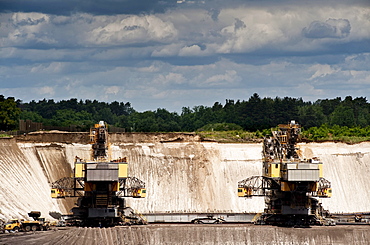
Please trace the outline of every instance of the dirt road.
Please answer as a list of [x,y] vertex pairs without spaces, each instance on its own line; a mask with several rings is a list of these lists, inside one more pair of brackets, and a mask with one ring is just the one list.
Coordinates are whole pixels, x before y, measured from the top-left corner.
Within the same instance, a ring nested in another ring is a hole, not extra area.
[[152,224],[145,226],[118,227],[106,228],[78,228],[72,227],[60,228],[43,232],[27,233],[23,232],[6,234],[0,234],[0,244],[51,244],[56,245],[61,244],[92,245],[109,244],[204,244],[255,244],[259,245],[276,244],[293,244],[318,245],[341,244],[345,245],[350,244],[369,244],[370,238],[370,226],[346,226],[324,227],[300,228],[287,228],[267,226],[255,226],[247,224],[198,225],[188,224]]

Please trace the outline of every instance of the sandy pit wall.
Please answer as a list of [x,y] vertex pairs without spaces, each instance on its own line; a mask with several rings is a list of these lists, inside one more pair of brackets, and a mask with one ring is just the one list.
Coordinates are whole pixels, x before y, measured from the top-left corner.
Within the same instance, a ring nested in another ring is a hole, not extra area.
[[[147,189],[147,199],[127,199],[128,205],[142,213],[171,212],[259,212],[264,208],[263,198],[246,199],[237,197],[237,182],[253,175],[261,175],[261,153],[262,145],[257,143],[243,144],[223,144],[212,142],[201,142],[198,136],[190,134],[130,134],[121,133],[110,135],[110,154],[112,158],[127,157],[129,164],[129,176],[134,176],[144,181]],[[31,210],[39,210],[46,214],[50,211],[68,212],[73,205],[74,200],[54,200],[50,198],[50,184],[60,178],[70,176],[75,155],[88,160],[91,147],[88,143],[88,133],[63,133],[53,132],[30,134],[14,139],[0,139],[0,218],[22,217]],[[361,212],[370,211],[370,195],[367,189],[370,184],[369,172],[370,146],[369,142],[353,145],[331,143],[300,143],[301,150],[306,157],[319,156],[324,163],[324,177],[332,182],[333,194],[332,199],[322,199],[325,208],[333,212]]]

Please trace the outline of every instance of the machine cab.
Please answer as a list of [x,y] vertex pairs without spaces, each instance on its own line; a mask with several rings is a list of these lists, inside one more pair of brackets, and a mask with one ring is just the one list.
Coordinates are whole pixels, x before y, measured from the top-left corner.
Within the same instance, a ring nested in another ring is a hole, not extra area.
[[51,197],[54,198],[65,198],[64,192],[63,189],[53,188],[51,190]]
[[146,196],[146,189],[144,188],[139,188],[138,190],[133,193],[133,197],[136,198],[145,198]]
[[239,187],[238,190],[238,197],[251,197],[252,195],[252,190],[249,188],[243,187]]

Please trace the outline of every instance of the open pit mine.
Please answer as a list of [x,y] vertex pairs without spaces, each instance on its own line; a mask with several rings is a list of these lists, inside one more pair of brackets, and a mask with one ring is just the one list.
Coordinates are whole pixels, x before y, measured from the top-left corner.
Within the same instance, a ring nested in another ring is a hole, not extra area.
[[[318,203],[336,219],[337,226],[313,226],[309,228],[289,228],[277,226],[263,226],[251,224],[256,215],[263,213],[265,209],[265,197],[242,198],[238,197],[238,182],[249,176],[262,176],[263,163],[262,156],[263,142],[257,143],[222,143],[203,141],[196,134],[174,133],[109,133],[109,154],[112,159],[127,158],[127,173],[145,182],[146,198],[125,198],[125,204],[148,221],[147,225],[118,226],[101,228],[97,227],[86,227],[52,226],[50,230],[29,232],[8,232],[0,235],[0,244],[206,244],[370,244],[370,228],[367,217],[370,211],[370,142],[350,144],[332,142],[316,143],[298,143],[301,157],[305,159],[319,158],[322,163],[322,170],[326,180],[330,180],[332,192],[331,198],[318,198]],[[54,219],[56,214],[67,219],[78,202],[78,198],[51,198],[52,184],[65,177],[73,177],[76,159],[89,159],[91,155],[91,147],[89,133],[77,133],[53,131],[39,131],[11,138],[0,138],[0,219],[5,222],[11,220],[29,220],[28,214],[32,211],[38,211],[50,224],[61,221]],[[355,215],[360,218],[360,222],[351,222]],[[194,224],[190,221],[197,223],[213,223],[211,224]]]

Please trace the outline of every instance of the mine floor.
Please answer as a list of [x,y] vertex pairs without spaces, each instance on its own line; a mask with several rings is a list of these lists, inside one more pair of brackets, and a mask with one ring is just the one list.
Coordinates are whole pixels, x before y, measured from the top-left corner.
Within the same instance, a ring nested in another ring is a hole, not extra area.
[[310,228],[288,228],[269,226],[257,226],[250,224],[150,224],[143,226],[124,226],[108,228],[93,228],[61,227],[46,231],[26,232],[10,233],[0,234],[0,245],[9,244],[57,244],[95,245],[106,244],[215,244],[304,244],[369,244],[370,238],[370,225],[360,225],[352,226],[348,225],[334,226],[314,226]]

